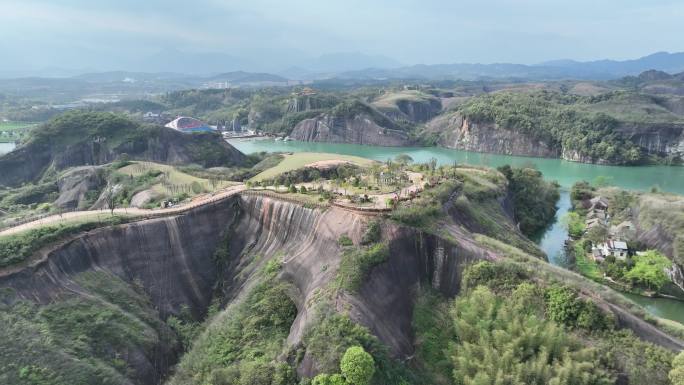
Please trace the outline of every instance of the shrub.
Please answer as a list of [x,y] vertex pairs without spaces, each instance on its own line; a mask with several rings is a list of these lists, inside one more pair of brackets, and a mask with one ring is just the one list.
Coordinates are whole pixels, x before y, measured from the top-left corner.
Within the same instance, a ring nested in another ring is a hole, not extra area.
[[380,241],[381,235],[381,229],[379,221],[375,220],[368,223],[368,227],[363,235],[361,240],[361,244],[366,245],[374,243]]
[[342,234],[338,240],[338,244],[341,246],[345,247],[349,246],[353,246],[353,242],[346,234]]
[[670,268],[672,263],[667,257],[654,250],[650,250],[640,255],[636,255],[631,258],[635,261],[634,267],[627,272],[624,277],[634,283],[640,284],[654,290],[658,290],[670,280],[666,273],[666,269]]
[[473,264],[467,267],[463,274],[462,285],[464,289],[473,289],[481,285],[488,286],[490,289],[498,291],[511,291],[521,282],[528,277],[520,266],[513,264],[509,264],[495,263],[487,261],[482,261]]
[[669,378],[673,385],[684,385],[684,352],[677,354],[673,360],[672,365],[672,369],[669,373]]
[[496,384],[500,383],[523,384],[549,384],[606,385],[614,383],[603,369],[596,364],[596,358],[591,350],[583,348],[579,342],[552,321],[542,319],[533,314],[520,313],[512,302],[497,296],[485,287],[478,287],[464,296],[457,299],[452,307],[452,317],[458,338],[451,351],[454,369],[453,378],[456,384]]
[[337,284],[340,288],[351,291],[355,291],[360,288],[365,276],[371,268],[385,261],[389,254],[389,250],[386,244],[379,243],[364,249],[346,250],[342,257],[336,279]]
[[375,371],[374,361],[371,355],[365,351],[361,346],[354,346],[347,349],[341,361],[340,368],[343,376],[344,376],[348,383],[355,385],[369,385]]

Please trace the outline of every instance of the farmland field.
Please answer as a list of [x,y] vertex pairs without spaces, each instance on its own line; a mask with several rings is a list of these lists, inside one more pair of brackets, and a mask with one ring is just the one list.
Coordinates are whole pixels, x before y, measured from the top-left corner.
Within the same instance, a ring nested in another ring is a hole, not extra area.
[[19,122],[0,122],[0,143],[14,142],[21,139],[26,132],[32,127],[35,126],[35,123]]

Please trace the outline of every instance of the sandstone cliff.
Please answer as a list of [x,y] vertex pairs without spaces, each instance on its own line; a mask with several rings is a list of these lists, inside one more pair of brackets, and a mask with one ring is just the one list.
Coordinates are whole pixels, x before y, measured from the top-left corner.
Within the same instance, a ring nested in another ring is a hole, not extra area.
[[406,132],[379,125],[369,114],[360,114],[352,116],[338,116],[327,113],[311,119],[306,119],[296,125],[290,136],[296,140],[316,142],[346,143],[387,146],[404,146],[412,143]]
[[381,97],[372,103],[376,108],[395,121],[408,121],[416,123],[425,123],[439,114],[442,109],[442,104],[439,98],[423,93],[416,91],[404,91],[397,93],[390,93]]
[[514,131],[499,127],[492,123],[474,123],[457,113],[439,116],[428,123],[425,130],[427,134],[439,134],[438,144],[445,147],[469,151],[514,155],[542,157],[560,157],[560,150],[552,147],[545,143]]
[[[244,297],[261,265],[276,258],[283,263],[279,278],[292,284],[294,289],[290,294],[298,310],[287,340],[291,346],[299,345],[308,326],[316,320],[314,305],[335,277],[343,255],[338,239],[345,233],[358,245],[367,225],[368,217],[337,208],[315,209],[267,197],[244,195],[230,198],[179,216],[145,221],[96,230],[41,252],[29,266],[0,273],[1,304],[9,305],[27,301],[43,306],[73,298],[95,299],[115,312],[120,305],[117,299],[83,285],[79,275],[89,271],[105,272],[145,293],[150,299],[149,310],[156,309],[156,319],[135,319],[146,326],[145,333],[155,336],[148,345],[125,348],[110,346],[102,355],[117,354],[127,365],[125,384],[155,383],[164,378],[177,359],[179,348],[176,338],[160,338],[167,333],[163,321],[170,315],[178,315],[186,305],[196,319],[202,319],[211,301],[218,295],[226,305]],[[415,345],[411,323],[416,289],[426,284],[450,298],[458,293],[461,275],[465,266],[475,260],[496,260],[507,256],[478,242],[466,213],[453,207],[449,211],[452,220],[443,226],[444,237],[385,221],[380,238],[390,246],[389,259],[371,269],[357,293],[341,291],[333,298],[334,308],[370,330],[387,346],[393,357],[403,360],[411,356]],[[639,335],[659,337],[666,346],[679,346],[677,341],[669,338],[650,324],[626,316],[639,327]],[[296,369],[300,375],[311,376],[319,371],[317,362],[305,352]],[[215,251],[221,248],[228,250],[220,264],[214,257]],[[20,365],[32,358],[20,355],[14,358]],[[511,224],[511,236],[520,235]]]

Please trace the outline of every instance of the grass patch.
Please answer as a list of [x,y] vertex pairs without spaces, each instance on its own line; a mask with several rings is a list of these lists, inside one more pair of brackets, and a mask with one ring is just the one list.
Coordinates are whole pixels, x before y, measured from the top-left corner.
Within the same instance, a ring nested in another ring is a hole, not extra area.
[[603,275],[597,263],[589,259],[580,242],[576,242],[573,247],[573,251],[575,256],[575,265],[578,272],[583,275],[593,280],[598,281],[603,279]]
[[12,143],[22,139],[24,136],[36,123],[18,122],[0,122],[0,143]]
[[336,282],[340,288],[350,291],[357,291],[361,286],[365,277],[373,267],[385,261],[389,255],[389,249],[387,245],[382,243],[378,243],[369,247],[356,249],[348,249],[344,251],[337,275]]
[[369,159],[354,156],[328,153],[296,153],[292,154],[287,154],[283,155],[283,160],[277,165],[262,172],[250,179],[252,181],[260,181],[266,179],[270,179],[285,172],[299,169],[309,164],[320,161],[335,160],[350,162],[357,165],[364,166],[372,165],[373,161]]
[[96,228],[124,223],[127,218],[119,216],[108,216],[103,220],[77,222],[46,226],[28,230],[21,233],[0,237],[0,267],[7,267],[24,261],[30,257],[41,248],[51,243],[53,243],[78,233],[91,230]]

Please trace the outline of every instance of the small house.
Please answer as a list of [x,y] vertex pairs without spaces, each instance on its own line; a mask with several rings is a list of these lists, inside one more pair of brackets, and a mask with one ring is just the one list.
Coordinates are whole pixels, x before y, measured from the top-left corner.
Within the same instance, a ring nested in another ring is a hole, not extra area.
[[604,258],[611,255],[617,259],[621,260],[625,260],[628,255],[628,248],[626,242],[620,241],[609,240],[599,245],[598,248]]

